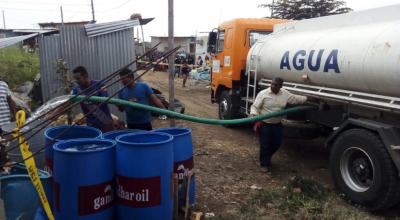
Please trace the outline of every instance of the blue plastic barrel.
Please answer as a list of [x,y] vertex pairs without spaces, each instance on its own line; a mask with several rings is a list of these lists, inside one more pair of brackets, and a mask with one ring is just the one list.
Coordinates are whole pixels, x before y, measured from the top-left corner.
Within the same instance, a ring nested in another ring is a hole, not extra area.
[[45,170],[51,174],[53,169],[53,145],[57,142],[63,140],[75,139],[80,138],[101,138],[102,133],[99,129],[87,126],[73,126],[63,125],[61,126],[53,127],[46,130],[44,134],[45,136],[45,143],[47,147],[45,151]]
[[172,220],[173,208],[173,136],[165,133],[149,132],[141,132],[143,133],[128,134],[117,137],[116,164],[116,184],[117,206],[117,213],[118,219],[163,220]]
[[[36,190],[31,181],[27,171],[25,165],[21,164],[16,164],[12,169],[10,175],[4,175],[0,176],[1,186],[1,199],[3,199],[5,207],[6,217],[7,220],[31,220],[34,218],[36,210],[37,210],[41,203]],[[46,171],[38,170],[40,179],[41,179],[43,185],[49,184],[50,175]]]
[[[174,136],[173,144],[174,146],[174,172],[177,176],[179,181],[179,197],[180,199],[179,204],[184,206],[185,202],[184,199],[185,191],[183,188],[183,179],[188,176],[188,172],[193,170],[194,167],[193,156],[192,129],[188,128],[181,128],[175,127],[177,128],[167,128],[157,129],[153,131],[158,132],[167,133]],[[189,202],[192,206],[195,202],[195,181],[194,176],[190,184],[189,193]]]
[[122,130],[117,130],[108,132],[103,134],[103,139],[117,140],[116,139],[117,137],[121,135],[132,133],[142,132],[146,132],[145,131],[136,129],[126,129]]
[[113,186],[115,174],[115,150],[116,142],[111,140],[91,139],[75,139],[73,140],[60,141],[53,146],[54,150],[53,196],[53,207],[56,220],[63,220],[80,219],[89,220],[113,220],[114,187]]

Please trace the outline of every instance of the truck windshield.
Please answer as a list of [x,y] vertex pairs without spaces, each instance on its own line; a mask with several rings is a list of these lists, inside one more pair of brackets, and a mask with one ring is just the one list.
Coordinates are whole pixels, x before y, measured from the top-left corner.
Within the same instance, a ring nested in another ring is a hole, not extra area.
[[263,31],[250,31],[249,36],[250,47],[251,47],[259,40],[265,37],[271,33],[273,32]]
[[217,50],[217,53],[223,52],[224,48],[225,32],[226,31],[219,31],[218,34]]

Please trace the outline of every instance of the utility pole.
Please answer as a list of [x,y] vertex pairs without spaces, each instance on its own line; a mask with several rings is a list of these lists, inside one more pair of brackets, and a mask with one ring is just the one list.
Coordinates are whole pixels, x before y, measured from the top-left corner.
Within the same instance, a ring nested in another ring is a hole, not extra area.
[[[143,25],[141,24],[140,24],[142,36],[142,42],[143,50],[143,54],[147,53],[146,52],[145,43],[144,33],[143,29]],[[141,19],[139,19],[139,22],[141,22]]]
[[95,16],[94,7],[93,0],[91,0],[91,4],[92,14],[92,23],[95,23],[96,19],[95,21]]
[[2,10],[3,24],[3,29],[7,29],[6,28],[5,15],[4,10]]
[[[174,62],[175,54],[176,53],[172,54],[168,57],[169,65],[168,63],[169,79],[169,110],[174,112],[175,108],[174,87]],[[168,0],[168,45],[170,51],[174,48],[174,7],[173,0]],[[175,121],[172,117],[170,120],[170,125],[171,127],[175,127]]]
[[274,14],[274,12],[275,0],[272,0],[272,4],[270,5],[272,5],[271,10],[271,16],[269,17],[273,18]]
[[62,6],[60,6],[61,20],[62,27],[63,25],[64,27],[64,22],[63,11]]

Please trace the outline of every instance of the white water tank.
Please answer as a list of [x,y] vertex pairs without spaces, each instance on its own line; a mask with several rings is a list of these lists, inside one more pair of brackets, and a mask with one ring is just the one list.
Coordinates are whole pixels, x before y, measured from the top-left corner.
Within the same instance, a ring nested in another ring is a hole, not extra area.
[[[365,11],[298,21],[294,21],[284,24],[276,25],[273,33],[255,44],[250,51],[247,60],[248,68],[254,69],[256,64],[257,68],[258,80],[261,77],[270,79],[278,76],[289,82],[299,83],[382,95],[400,97],[400,5],[392,6]],[[304,80],[305,76],[309,80]]]

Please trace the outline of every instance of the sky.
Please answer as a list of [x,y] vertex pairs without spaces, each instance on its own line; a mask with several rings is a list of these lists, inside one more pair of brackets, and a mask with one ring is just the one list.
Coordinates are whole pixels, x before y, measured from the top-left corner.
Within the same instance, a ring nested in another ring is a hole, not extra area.
[[[175,35],[180,36],[201,35],[217,27],[219,23],[236,18],[255,18],[269,16],[270,14],[269,10],[265,8],[259,8],[258,5],[272,2],[272,0],[174,0],[175,26]],[[63,9],[64,22],[91,20],[92,18],[90,0],[0,0],[0,10],[4,12],[6,24],[6,28],[38,28],[37,22],[61,22],[60,5]],[[152,17],[156,19],[144,27],[144,32],[147,40],[152,36],[167,36],[168,32],[168,0],[94,0],[95,19],[99,22],[104,22],[128,19],[132,13],[140,13],[143,18]],[[347,6],[357,11],[396,4],[400,4],[400,0],[347,0]],[[3,28],[3,20],[0,15],[0,27]]]

